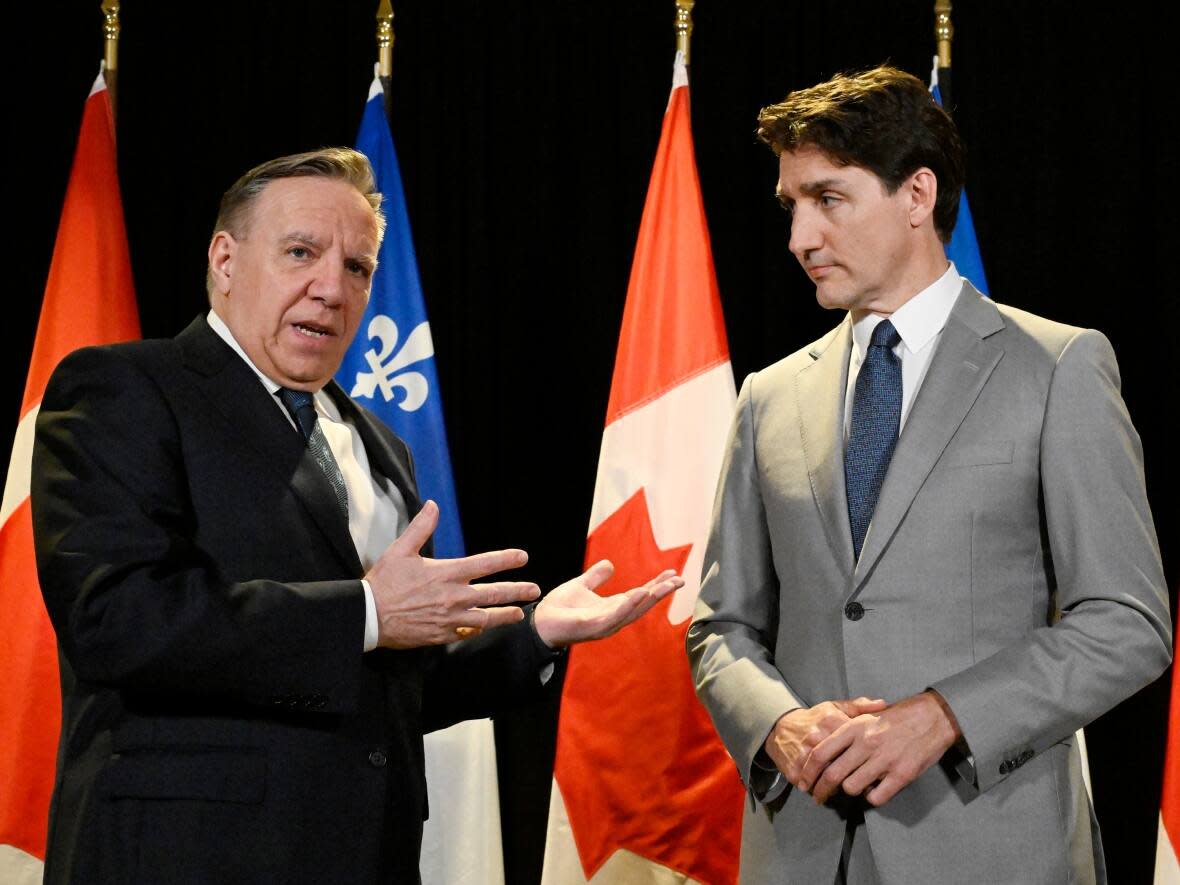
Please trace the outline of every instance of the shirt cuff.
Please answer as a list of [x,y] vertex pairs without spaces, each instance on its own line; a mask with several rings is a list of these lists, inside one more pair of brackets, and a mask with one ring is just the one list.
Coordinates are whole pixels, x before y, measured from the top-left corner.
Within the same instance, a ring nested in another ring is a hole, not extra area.
[[552,647],[540,637],[535,624],[535,612],[538,604],[532,604],[527,609],[527,619],[530,632],[535,646],[540,652],[542,657],[550,658],[541,668],[539,672],[540,681],[543,686],[548,684],[554,674],[556,661],[567,653],[567,647]]
[[375,602],[372,590],[367,580],[361,579],[361,583],[364,591],[365,607],[366,611],[365,618],[365,626],[363,652],[373,651],[377,646],[379,634]]

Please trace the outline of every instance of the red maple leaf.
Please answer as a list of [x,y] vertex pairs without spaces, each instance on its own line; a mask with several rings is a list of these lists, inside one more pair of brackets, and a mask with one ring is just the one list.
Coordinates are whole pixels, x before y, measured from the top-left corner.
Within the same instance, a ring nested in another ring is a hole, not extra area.
[[[692,687],[684,643],[688,622],[673,626],[667,619],[670,596],[635,624],[612,637],[571,650],[563,694],[555,769],[583,869],[589,879],[617,849],[623,848],[710,885],[736,884],[744,791],[734,765],[721,744]],[[641,584],[665,568],[682,569],[692,545],[662,551],[654,540],[645,495],[641,489],[594,530],[587,542],[586,563],[610,558],[617,569],[600,593],[616,593]]]

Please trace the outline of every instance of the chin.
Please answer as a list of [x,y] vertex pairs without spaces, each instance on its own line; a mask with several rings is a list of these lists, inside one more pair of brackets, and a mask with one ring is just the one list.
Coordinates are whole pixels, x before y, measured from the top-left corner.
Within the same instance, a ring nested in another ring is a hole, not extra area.
[[855,299],[849,296],[845,293],[833,292],[827,292],[817,287],[816,296],[818,304],[825,309],[833,310],[838,309],[847,310],[852,308],[854,303]]

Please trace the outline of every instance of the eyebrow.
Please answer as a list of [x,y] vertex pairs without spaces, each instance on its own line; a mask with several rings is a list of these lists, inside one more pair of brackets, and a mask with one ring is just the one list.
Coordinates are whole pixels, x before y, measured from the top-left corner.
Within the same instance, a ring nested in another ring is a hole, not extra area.
[[[821,194],[825,191],[832,189],[839,190],[843,188],[844,180],[837,178],[826,178],[820,180],[808,182],[801,185],[799,189],[802,195],[811,197]],[[776,184],[775,195],[777,200],[784,205],[792,205],[794,200],[784,195]]]
[[303,232],[296,231],[285,235],[281,238],[281,244],[297,243],[309,245],[318,248],[321,246],[321,241],[314,235]]

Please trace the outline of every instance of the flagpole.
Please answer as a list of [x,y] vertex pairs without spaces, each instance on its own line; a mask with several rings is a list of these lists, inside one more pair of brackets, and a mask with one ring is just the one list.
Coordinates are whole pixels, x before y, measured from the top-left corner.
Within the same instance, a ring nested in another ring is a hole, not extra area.
[[696,0],[674,0],[677,8],[675,23],[677,46],[677,52],[681,53],[686,67],[690,62],[690,45],[693,28],[692,11]]
[[120,4],[119,0],[102,0],[101,7],[104,17],[104,77],[107,87],[112,114],[115,115],[118,60],[118,44],[121,27],[119,16]]
[[390,116],[391,108],[392,53],[395,37],[393,26],[394,15],[391,0],[380,0],[379,6],[376,17],[376,40],[378,49],[377,74],[381,82],[384,94],[384,104],[387,120]]
[[943,105],[949,114],[953,112],[951,69],[951,48],[954,30],[951,18],[952,6],[951,0],[935,0],[934,5],[935,24],[934,28],[937,48],[938,83]]

